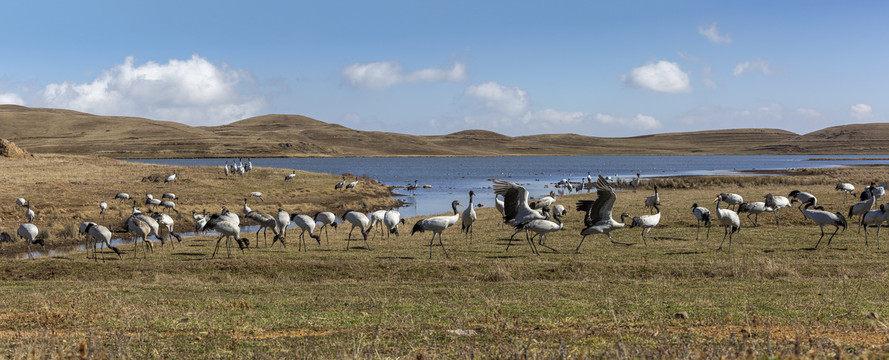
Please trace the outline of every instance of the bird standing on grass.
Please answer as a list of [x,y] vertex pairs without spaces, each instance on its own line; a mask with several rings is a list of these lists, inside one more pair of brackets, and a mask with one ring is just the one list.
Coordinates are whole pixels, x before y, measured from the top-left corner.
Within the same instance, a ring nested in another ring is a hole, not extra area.
[[654,187],[655,194],[646,198],[644,205],[650,209],[650,213],[654,211],[654,206],[656,205],[660,205],[660,200],[658,191],[658,187],[656,184]]
[[44,238],[38,237],[39,233],[37,226],[31,223],[24,223],[26,224],[21,224],[17,231],[18,236],[26,241],[26,244],[29,258],[33,260],[30,244],[38,244],[45,248],[45,243]]
[[313,217],[314,220],[321,223],[322,225],[321,229],[319,229],[319,235],[322,229],[324,230],[326,237],[327,243],[329,246],[329,235],[327,229],[328,225],[332,227],[336,230],[338,225],[336,222],[336,216],[331,212],[322,211],[316,213]]
[[351,240],[351,234],[357,226],[361,232],[364,241],[367,249],[370,250],[369,244],[367,242],[367,228],[370,222],[367,216],[363,213],[355,211],[350,210],[345,212],[342,217],[345,222],[349,222],[352,226],[349,234],[347,240],[347,245],[346,250],[350,249],[349,248],[349,244]]
[[726,237],[726,235],[729,239],[728,253],[730,253],[732,241],[732,234],[740,230],[740,220],[738,214],[735,212],[726,208],[724,209],[720,208],[721,202],[723,199],[722,193],[716,197],[716,215],[719,223],[724,229],[724,237],[717,251],[721,251]]
[[657,226],[659,222],[661,217],[661,213],[656,203],[651,206],[656,210],[656,213],[652,215],[645,215],[633,217],[632,222],[629,228],[639,227],[643,227],[642,238],[643,242],[646,246],[648,244],[645,240],[647,235],[653,227]]
[[822,210],[810,210],[809,207],[813,207],[817,200],[811,197],[804,205],[804,209],[802,210],[804,217],[814,222],[819,225],[821,231],[821,235],[814,248],[816,250],[825,233],[822,228],[826,225],[831,225],[836,227],[835,231],[828,240],[827,246],[829,246],[833,238],[842,226],[843,230],[847,229],[847,224],[846,220],[840,212],[832,213]]
[[291,221],[298,226],[301,230],[298,240],[298,251],[303,250],[307,251],[307,246],[305,243],[305,233],[308,231],[310,237],[316,240],[320,247],[320,236],[313,234],[314,228],[315,230],[316,222],[312,218],[306,215],[296,214],[291,216]]
[[843,204],[845,205],[847,200],[847,198],[850,194],[853,198],[855,197],[855,193],[854,192],[855,188],[853,184],[849,183],[838,183],[835,188],[835,190],[840,191],[844,191],[844,200]]
[[597,191],[597,200],[582,200],[577,202],[576,210],[584,212],[584,228],[581,232],[582,238],[574,253],[579,253],[579,250],[586,236],[605,233],[613,244],[630,245],[628,244],[615,242],[610,234],[613,230],[625,227],[624,220],[630,215],[626,213],[621,214],[621,221],[617,222],[612,217],[613,206],[616,199],[616,194],[605,178],[599,175],[595,184]]
[[707,228],[707,239],[709,239],[709,235],[711,224],[711,214],[710,210],[704,207],[699,207],[697,203],[692,204],[692,214],[696,217],[697,221],[697,227],[696,240],[700,239],[699,238],[699,234],[702,221]]
[[355,188],[358,184],[359,181],[357,176],[356,176],[354,181],[346,185],[345,189],[347,190],[350,189]]
[[413,227],[411,233],[411,235],[419,231],[419,232],[432,231],[433,235],[430,241],[430,260],[432,257],[432,248],[436,233],[439,238],[439,242],[446,257],[449,258],[442,241],[441,234],[444,230],[457,223],[460,215],[457,210],[457,206],[463,206],[455,199],[452,204],[453,215],[445,216],[437,216],[417,221]]
[[471,244],[472,238],[472,227],[477,219],[477,215],[474,209],[473,202],[474,191],[470,190],[469,195],[469,202],[466,208],[463,212],[461,224],[461,232],[465,233],[465,238],[469,237],[468,238]]
[[766,195],[765,201],[765,205],[774,209],[776,225],[780,225],[779,222],[779,213],[781,209],[785,207],[790,207],[791,203],[789,199],[783,196],[775,196],[770,193]]

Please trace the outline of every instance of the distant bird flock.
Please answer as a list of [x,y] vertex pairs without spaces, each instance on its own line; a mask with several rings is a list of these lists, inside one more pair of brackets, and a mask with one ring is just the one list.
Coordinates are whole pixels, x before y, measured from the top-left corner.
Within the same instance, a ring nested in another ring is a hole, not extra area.
[[[313,214],[290,213],[281,207],[271,213],[254,210],[248,204],[251,198],[259,199],[258,206],[265,201],[261,191],[246,191],[240,214],[230,211],[223,205],[218,213],[191,210],[194,234],[202,234],[213,229],[217,235],[211,258],[215,258],[224,247],[225,256],[230,257],[233,250],[242,253],[260,246],[259,231],[263,232],[263,246],[287,248],[288,235],[295,236],[297,251],[306,251],[312,246],[322,246],[322,232],[325,242],[330,245],[329,229],[345,224],[350,228],[345,239],[345,250],[354,249],[353,242],[361,242],[363,250],[371,250],[367,235],[375,238],[378,231],[382,240],[390,240],[392,235],[399,236],[399,226],[406,222],[395,207],[366,213],[356,209],[345,211],[339,217],[331,211],[317,211]],[[514,237],[523,232],[532,254],[540,255],[538,245],[559,252],[546,243],[549,235],[562,230],[567,212],[565,205],[556,203],[564,191],[596,190],[596,200],[577,200],[572,208],[584,215],[575,253],[579,253],[585,239],[590,235],[604,234],[614,245],[634,245],[615,241],[611,233],[624,228],[637,228],[641,237],[637,243],[648,245],[650,231],[660,225],[663,205],[658,186],[653,186],[653,193],[640,204],[649,209],[649,214],[632,217],[624,211],[615,220],[614,209],[617,196],[611,177],[587,175],[577,183],[566,178],[553,183],[558,190],[533,200],[523,185],[498,179],[491,180],[495,207],[506,225],[513,231],[503,251],[508,251]],[[864,227],[865,245],[869,243],[870,227],[877,227],[875,237],[879,237],[880,227],[889,220],[889,209],[877,200],[885,194],[888,184],[865,186],[856,198],[855,185],[848,183],[838,183],[835,190],[844,192],[844,205],[848,196],[860,201],[848,206],[848,211],[825,211],[813,194],[798,190],[791,191],[787,196],[767,194],[763,201],[746,202],[738,193],[720,193],[711,198],[716,208],[711,210],[694,202],[690,207],[698,240],[704,226],[708,240],[713,224],[723,229],[723,237],[716,251],[730,252],[734,238],[742,228],[740,214],[746,213],[747,222],[759,227],[759,215],[773,212],[776,226],[780,226],[780,211],[798,202],[798,209],[804,218],[818,226],[821,234],[812,247],[816,250],[825,238],[828,246],[839,231],[847,229],[849,221],[857,218],[858,229]],[[83,236],[88,258],[105,260],[105,247],[123,260],[118,242],[112,242],[112,229],[121,228],[129,235],[133,245],[132,258],[147,258],[155,249],[152,238],[159,241],[162,249],[169,242],[170,249],[183,240],[175,228],[179,216],[175,201],[180,199],[172,192],[164,193],[159,200],[151,194],[145,194],[143,204],[148,212],[143,214],[138,201],[122,192],[99,201],[99,215],[103,220],[111,205],[130,207],[129,217],[119,226],[104,226],[94,222],[82,221],[78,232]],[[452,200],[449,214],[420,219],[412,225],[410,235],[429,232],[429,259],[433,258],[435,245],[440,247],[445,259],[450,257],[442,237],[447,229],[458,224],[465,242],[470,245],[479,217],[475,210],[475,190],[470,190],[466,199]],[[0,244],[24,239],[29,259],[32,258],[31,245],[47,246],[35,223],[40,223],[30,200],[18,197],[15,201],[23,216],[14,237],[5,232],[0,233]],[[252,170],[252,161],[226,160],[223,176],[244,176]],[[358,176],[349,182],[344,174],[338,183],[332,184],[334,192],[362,191]],[[253,241],[242,235],[242,219],[259,227]],[[177,170],[164,178],[165,188],[174,188],[184,181]],[[643,179],[638,172],[626,185],[635,192]],[[295,182],[298,175],[294,169],[290,174],[283,174],[284,184]],[[417,179],[405,187],[409,192],[418,189]],[[269,245],[267,233],[273,231],[273,239]]]

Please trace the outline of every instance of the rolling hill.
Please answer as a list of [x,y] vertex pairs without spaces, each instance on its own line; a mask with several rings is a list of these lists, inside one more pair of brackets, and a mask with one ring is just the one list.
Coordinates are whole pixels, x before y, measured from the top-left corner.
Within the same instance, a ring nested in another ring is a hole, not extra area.
[[13,105],[0,105],[0,137],[9,139],[32,153],[59,153],[86,154],[121,158],[250,157],[408,156],[585,155],[618,154],[817,154],[876,154],[889,152],[889,124],[856,124],[833,127],[802,135],[778,129],[738,129],[658,134],[621,138],[590,137],[573,134],[548,134],[512,137],[484,130],[467,130],[445,135],[422,136],[385,132],[361,131],[297,115],[264,115],[214,127],[194,127],[179,123],[131,117],[101,116],[61,109],[32,108]]

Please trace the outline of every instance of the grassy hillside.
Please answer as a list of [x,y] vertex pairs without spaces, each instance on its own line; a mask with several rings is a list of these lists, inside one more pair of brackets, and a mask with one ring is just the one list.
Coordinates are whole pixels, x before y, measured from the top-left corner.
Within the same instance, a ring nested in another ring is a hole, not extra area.
[[0,137],[8,138],[32,153],[63,153],[127,158],[148,157],[239,157],[365,156],[568,155],[629,154],[742,154],[831,153],[868,154],[889,152],[889,145],[884,144],[889,132],[889,124],[866,124],[838,126],[803,135],[777,129],[738,129],[659,134],[622,138],[605,138],[566,134],[550,134],[512,137],[484,130],[469,130],[445,135],[421,136],[384,132],[360,131],[298,115],[265,115],[215,127],[193,127],[178,123],[128,117],[99,116],[67,110],[34,108],[11,105],[0,105]]

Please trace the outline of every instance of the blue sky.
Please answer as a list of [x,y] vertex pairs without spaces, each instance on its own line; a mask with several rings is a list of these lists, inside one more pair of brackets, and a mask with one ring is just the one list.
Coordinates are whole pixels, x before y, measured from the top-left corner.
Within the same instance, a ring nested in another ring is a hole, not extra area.
[[136,116],[199,125],[216,125],[265,114],[298,114],[358,129],[428,135],[480,128],[514,136],[544,133],[570,133],[608,137],[727,128],[768,127],[804,133],[835,125],[886,121],[889,67],[889,3],[878,1],[834,2],[821,1],[671,2],[632,1],[520,2],[435,1],[259,2],[227,1],[79,2],[28,1],[5,4],[0,25],[0,103],[71,109],[95,114]]

